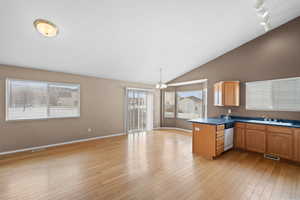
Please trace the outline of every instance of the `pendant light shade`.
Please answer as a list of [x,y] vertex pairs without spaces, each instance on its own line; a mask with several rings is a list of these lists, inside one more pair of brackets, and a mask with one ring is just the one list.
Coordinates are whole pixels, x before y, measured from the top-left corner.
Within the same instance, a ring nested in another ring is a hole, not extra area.
[[254,8],[256,9],[260,9],[264,4],[264,0],[256,0],[255,3]]
[[265,32],[267,32],[271,30],[270,14],[267,9],[265,4],[265,0],[255,0],[255,4],[254,7],[256,11],[258,18],[259,16],[260,21],[260,25],[264,28]]
[[160,68],[160,81],[156,84],[156,88],[159,89],[164,89],[168,87],[167,84],[163,83],[162,80],[162,68]]

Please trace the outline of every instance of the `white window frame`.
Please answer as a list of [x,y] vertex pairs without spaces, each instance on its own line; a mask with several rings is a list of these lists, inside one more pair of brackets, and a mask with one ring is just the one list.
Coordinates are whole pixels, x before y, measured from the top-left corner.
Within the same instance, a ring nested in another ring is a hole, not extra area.
[[[173,91],[164,91],[163,102],[163,114],[165,119],[175,119],[176,117],[176,101],[177,101],[176,97],[177,99],[176,94],[177,94],[175,90]],[[165,110],[165,98],[166,92],[173,92],[174,94],[174,109],[173,116],[171,117],[166,116],[165,113],[166,113]]]
[[[5,83],[5,121],[9,122],[10,121],[23,121],[36,120],[40,120],[57,119],[80,118],[81,114],[81,85],[77,83],[71,83],[53,82],[46,81],[32,80],[27,80],[10,78],[6,78]],[[67,86],[78,87],[79,92],[78,107],[78,115],[70,116],[57,116],[49,117],[49,114],[47,114],[47,117],[43,118],[31,118],[25,119],[27,118],[21,119],[8,119],[8,113],[10,89],[9,88],[9,81],[15,81],[32,82],[43,83],[48,85],[48,90],[50,84],[59,84]]]

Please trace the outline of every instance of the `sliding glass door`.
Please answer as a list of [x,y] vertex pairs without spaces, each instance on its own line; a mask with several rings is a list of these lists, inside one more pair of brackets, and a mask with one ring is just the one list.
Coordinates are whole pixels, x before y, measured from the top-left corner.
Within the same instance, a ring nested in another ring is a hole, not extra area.
[[126,88],[126,105],[125,124],[127,133],[144,132],[142,131],[152,130],[153,126],[153,94],[151,91],[140,89]]

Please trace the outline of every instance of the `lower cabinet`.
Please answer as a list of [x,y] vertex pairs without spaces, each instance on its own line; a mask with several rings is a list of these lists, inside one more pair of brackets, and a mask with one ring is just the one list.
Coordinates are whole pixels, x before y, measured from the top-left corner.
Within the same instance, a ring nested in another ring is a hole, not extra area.
[[234,139],[234,144],[235,148],[240,149],[245,149],[245,129],[243,128],[237,127],[235,128]]
[[193,123],[193,135],[192,140],[193,144],[192,149],[193,153],[204,157],[208,159],[212,159],[218,156],[224,152],[224,125],[218,125],[220,126],[203,124]]
[[294,135],[294,142],[295,140],[294,145],[294,160],[300,162],[300,128],[296,129],[295,128]]
[[267,153],[269,154],[276,155],[282,158],[291,159],[293,159],[293,135],[291,134],[280,133],[276,133],[268,132],[267,135]]
[[266,133],[265,131],[257,130],[251,130],[247,129],[246,132],[246,139],[245,137],[246,143],[246,150],[262,153],[265,153],[266,149]]
[[294,128],[275,126],[262,125],[246,123],[237,123],[235,126],[234,140],[234,144],[235,148],[239,149],[243,149],[254,152],[270,154],[278,156],[285,159],[292,160],[300,162],[300,128]]

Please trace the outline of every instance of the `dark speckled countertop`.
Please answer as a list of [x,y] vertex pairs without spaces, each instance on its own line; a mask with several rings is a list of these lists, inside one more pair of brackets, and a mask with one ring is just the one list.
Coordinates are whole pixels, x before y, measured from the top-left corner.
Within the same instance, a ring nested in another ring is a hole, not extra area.
[[189,120],[189,122],[196,123],[208,124],[215,125],[220,125],[228,123],[232,123],[236,121],[234,120],[227,120],[223,118],[197,118],[199,119],[195,119]]
[[224,116],[219,117],[221,118],[201,118],[189,120],[189,122],[196,123],[207,124],[216,125],[220,125],[228,123],[240,122],[258,124],[268,125],[277,126],[281,126],[295,128],[300,128],[300,121],[294,120],[285,120],[281,119],[276,121],[264,121],[264,119],[262,118],[242,117],[235,116],[231,116],[229,120],[225,119]]

